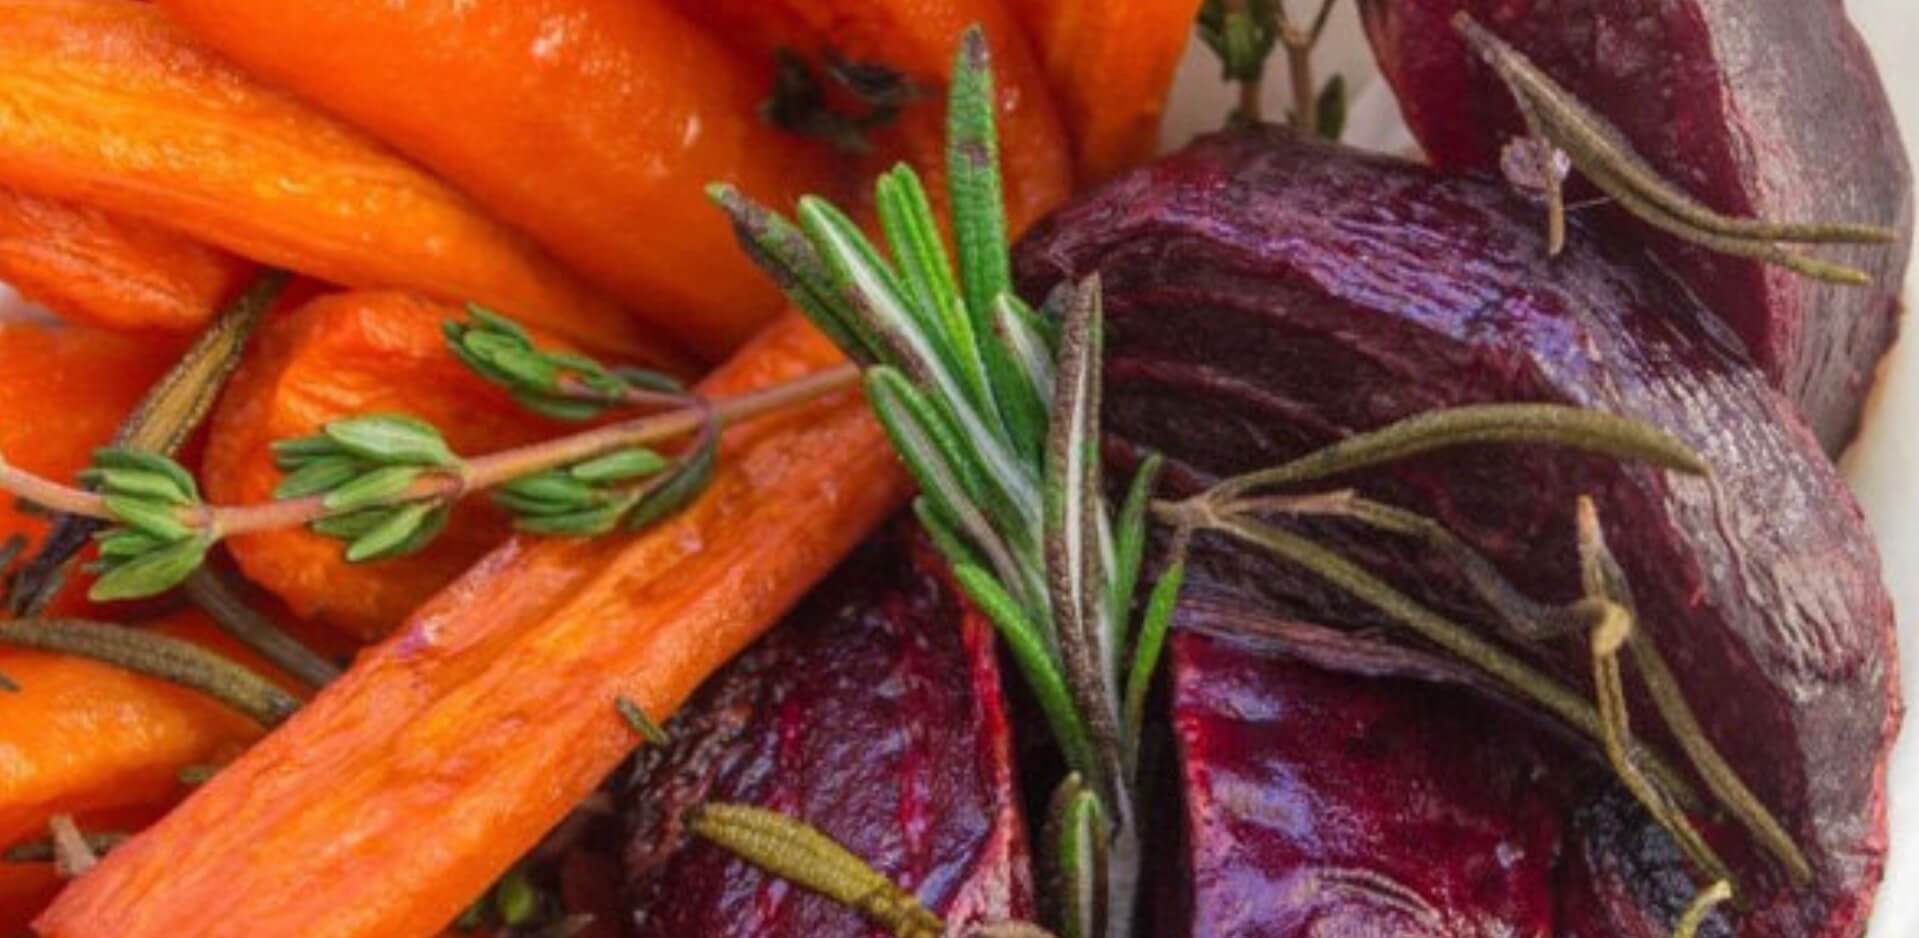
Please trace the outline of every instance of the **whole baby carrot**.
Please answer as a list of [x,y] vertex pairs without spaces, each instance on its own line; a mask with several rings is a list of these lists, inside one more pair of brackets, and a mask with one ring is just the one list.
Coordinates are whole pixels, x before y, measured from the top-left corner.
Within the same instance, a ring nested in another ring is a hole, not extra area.
[[[863,402],[849,392],[727,430],[712,487],[688,510],[646,533],[591,541],[515,539],[417,611],[401,631],[362,656],[344,676],[151,829],[120,847],[63,893],[35,925],[42,938],[230,938],[295,935],[329,938],[427,938],[443,927],[618,765],[640,740],[615,705],[622,695],[656,720],[665,720],[705,677],[767,628],[908,494],[908,482]],[[771,326],[704,385],[705,393],[721,397],[813,372],[840,360],[827,342],[793,313]]]
[[0,184],[21,192],[93,207],[178,231],[256,260],[348,286],[404,287],[453,301],[478,300],[593,347],[661,361],[678,360],[671,349],[574,277],[522,235],[483,214],[469,199],[368,137],[249,77],[201,46],[157,8],[124,0],[0,0]]
[[526,230],[640,314],[717,359],[778,313],[782,299],[734,246],[733,235],[702,194],[708,181],[727,180],[781,205],[807,191],[830,191],[825,149],[777,131],[758,114],[769,88],[749,80],[735,57],[657,0],[280,0],[170,0],[160,5],[221,53],[358,124],[463,188],[496,213]]

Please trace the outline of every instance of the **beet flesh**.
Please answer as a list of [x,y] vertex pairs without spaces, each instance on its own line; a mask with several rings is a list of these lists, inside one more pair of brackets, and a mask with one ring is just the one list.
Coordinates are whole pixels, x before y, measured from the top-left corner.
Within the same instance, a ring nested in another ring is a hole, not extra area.
[[1498,722],[1489,705],[1456,688],[1332,673],[1207,636],[1182,632],[1171,645],[1173,723],[1186,795],[1193,938],[1302,938],[1319,935],[1414,935],[1450,938],[1552,938],[1561,810],[1539,781],[1548,764],[1524,732]]
[[1437,164],[1494,170],[1503,143],[1524,130],[1509,94],[1450,26],[1452,15],[1465,9],[1617,126],[1653,168],[1702,202],[1726,214],[1794,221],[1849,221],[1893,226],[1902,233],[1897,245],[1814,249],[1819,254],[1871,273],[1874,285],[1862,288],[1820,283],[1790,272],[1685,244],[1613,208],[1600,212],[1615,231],[1649,243],[1658,256],[1737,331],[1773,383],[1800,405],[1823,442],[1833,451],[1851,438],[1877,363],[1893,339],[1912,232],[1912,180],[1898,129],[1870,55],[1836,0],[1361,0],[1367,33],[1411,129]]
[[[1109,435],[1169,456],[1172,484],[1194,487],[1216,477],[1277,464],[1327,442],[1433,408],[1494,401],[1553,401],[1607,410],[1660,425],[1698,450],[1716,470],[1709,481],[1542,447],[1477,447],[1421,457],[1333,482],[1428,514],[1475,545],[1533,597],[1563,602],[1578,596],[1573,504],[1584,493],[1597,499],[1611,544],[1631,580],[1646,629],[1679,673],[1707,734],[1810,856],[1816,881],[1799,891],[1737,836],[1716,839],[1742,876],[1752,935],[1852,935],[1863,921],[1884,862],[1884,764],[1898,721],[1892,618],[1875,551],[1854,501],[1795,412],[1708,313],[1630,244],[1606,243],[1578,222],[1561,257],[1546,259],[1536,209],[1502,186],[1259,129],[1210,136],[1063,209],[1019,247],[1017,268],[1027,295],[1039,295],[1063,278],[1101,274],[1108,325],[1106,416]],[[1298,571],[1208,537],[1193,558],[1192,589],[1222,591],[1308,621],[1385,626],[1380,617]],[[1311,531],[1438,610],[1471,624],[1494,621],[1444,564],[1414,545],[1332,524]],[[1671,872],[1655,849],[1620,855],[1639,842],[1588,823],[1595,864],[1609,873],[1591,907],[1623,935],[1651,934],[1626,911],[1664,905]],[[1570,681],[1585,685],[1583,641],[1535,653]],[[1650,734],[1658,722],[1642,698],[1634,703],[1635,726]]]
[[707,801],[741,802],[782,811],[817,826],[919,897],[927,907],[959,924],[1031,917],[1033,897],[1027,843],[1013,776],[1011,738],[988,624],[963,609],[928,552],[891,533],[864,548],[774,630],[707,683],[673,723],[673,745],[642,754],[630,809],[626,891],[634,936],[752,935],[815,938],[882,935],[857,914],[754,869],[711,843],[689,840],[682,827],[686,809]]

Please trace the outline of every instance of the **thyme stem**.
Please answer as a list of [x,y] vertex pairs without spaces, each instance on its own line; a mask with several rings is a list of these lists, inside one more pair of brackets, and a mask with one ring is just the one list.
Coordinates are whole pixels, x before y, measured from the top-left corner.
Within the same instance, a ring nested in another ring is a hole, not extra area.
[[191,642],[117,625],[66,619],[20,619],[0,622],[0,642],[26,648],[76,655],[198,690],[253,718],[264,726],[275,726],[299,708],[299,701],[268,681],[236,663]]
[[[153,385],[117,432],[111,444],[171,456],[204,419],[230,375],[239,365],[241,354],[258,321],[279,297],[290,277],[285,271],[268,269],[261,272],[246,291],[229,305],[204,329],[176,364]],[[17,573],[8,604],[16,616],[36,615],[49,603],[64,580],[64,568],[100,527],[102,503],[46,492],[58,502],[43,504],[63,513],[42,542],[41,550]],[[0,486],[18,474],[7,471],[0,459]]]
[[[502,451],[468,461],[464,474],[428,473],[388,501],[399,502],[427,499],[454,499],[520,477],[625,448],[680,437],[703,427],[709,419],[725,426],[810,401],[857,384],[860,371],[853,365],[843,365],[705,406],[687,406],[671,412],[624,421],[563,438]],[[230,535],[300,526],[331,515],[324,494],[245,506],[202,506],[180,509],[180,520],[189,525]],[[0,487],[28,500],[66,513],[104,520],[115,520],[99,495],[39,477],[9,465],[0,456]]]

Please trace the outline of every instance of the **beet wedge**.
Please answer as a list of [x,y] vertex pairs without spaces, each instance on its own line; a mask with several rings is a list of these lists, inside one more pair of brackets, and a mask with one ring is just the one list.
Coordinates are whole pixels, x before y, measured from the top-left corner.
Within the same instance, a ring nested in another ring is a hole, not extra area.
[[1526,131],[1509,91],[1468,47],[1451,20],[1465,10],[1616,127],[1653,170],[1720,214],[1784,221],[1858,222],[1893,227],[1901,234],[1896,245],[1818,248],[1810,253],[1862,269],[1872,278],[1870,287],[1838,286],[1680,242],[1612,206],[1597,212],[1615,232],[1650,243],[1656,254],[1740,335],[1769,379],[1800,406],[1830,452],[1850,440],[1878,362],[1894,337],[1914,218],[1909,163],[1872,58],[1837,0],[1582,0],[1554,3],[1501,0],[1361,0],[1364,22],[1383,72],[1395,90],[1408,124],[1434,161],[1445,167],[1495,169],[1504,143]]
[[1524,729],[1466,691],[1432,684],[1334,673],[1189,631],[1175,635],[1171,647],[1172,717],[1185,789],[1192,938],[1306,938],[1317,935],[1415,935],[1454,938],[1554,938],[1554,874],[1562,836],[1562,807],[1541,782],[1549,763]]
[[806,821],[840,842],[953,924],[972,924],[1032,916],[1033,891],[1027,843],[1013,775],[1011,731],[999,682],[991,626],[962,606],[932,552],[895,528],[864,548],[773,631],[708,682],[672,723],[673,745],[642,753],[631,806],[626,888],[635,936],[753,935],[798,938],[881,935],[855,913],[769,876],[711,844],[687,839],[686,811],[708,801],[741,803],[776,810]]
[[[1168,455],[1172,481],[1189,484],[1278,464],[1328,442],[1436,408],[1501,400],[1577,404],[1653,423],[1686,442],[1714,468],[1704,480],[1545,447],[1478,447],[1437,453],[1328,482],[1428,514],[1486,554],[1513,581],[1539,601],[1567,602],[1580,596],[1574,515],[1579,495],[1596,498],[1610,543],[1635,591],[1643,628],[1674,667],[1706,736],[1783,825],[1810,862],[1813,880],[1800,888],[1740,836],[1713,835],[1741,878],[1743,919],[1764,935],[1849,935],[1863,918],[1884,863],[1884,764],[1898,721],[1892,618],[1875,551],[1856,505],[1802,421],[1716,321],[1631,244],[1607,243],[1577,219],[1565,253],[1548,261],[1535,209],[1507,187],[1261,129],[1211,136],[1066,208],[1022,244],[1015,264],[1031,296],[1067,277],[1102,276],[1108,325],[1106,424],[1111,437]],[[1202,538],[1188,582],[1261,597],[1276,611],[1313,621],[1385,626],[1381,617],[1298,570]],[[1408,541],[1321,522],[1309,532],[1459,622],[1493,623],[1447,563]],[[1576,687],[1592,670],[1583,641],[1529,648]],[[1657,720],[1638,694],[1635,724],[1657,743]]]

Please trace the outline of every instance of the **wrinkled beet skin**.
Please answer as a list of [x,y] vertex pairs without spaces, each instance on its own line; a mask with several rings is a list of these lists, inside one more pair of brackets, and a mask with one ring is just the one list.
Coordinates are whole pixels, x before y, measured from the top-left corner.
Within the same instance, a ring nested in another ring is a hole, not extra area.
[[[1862,922],[1884,861],[1884,763],[1898,720],[1892,618],[1875,551],[1854,501],[1798,418],[1699,307],[1628,245],[1604,244],[1578,223],[1561,258],[1544,257],[1536,210],[1500,185],[1297,139],[1274,128],[1211,136],[1064,209],[1022,244],[1016,261],[1026,295],[1040,295],[1064,276],[1102,275],[1108,321],[1106,424],[1113,437],[1168,454],[1183,484],[1275,464],[1326,442],[1433,408],[1488,401],[1560,401],[1653,421],[1688,442],[1716,468],[1710,482],[1544,447],[1481,447],[1425,456],[1340,482],[1429,514],[1476,545],[1533,596],[1563,602],[1578,595],[1572,509],[1578,494],[1592,494],[1636,592],[1645,625],[1683,678],[1708,734],[1809,853],[1818,873],[1812,889],[1791,893],[1775,868],[1723,843],[1746,875],[1752,935],[1850,935]],[[1195,557],[1195,586],[1261,596],[1277,610],[1315,621],[1379,624],[1378,616],[1302,574],[1247,551],[1215,546]],[[1323,525],[1323,538],[1437,608],[1469,622],[1491,622],[1440,562],[1409,544]],[[1590,673],[1576,641],[1553,663],[1572,681]],[[1660,877],[1648,868],[1632,886],[1656,892]],[[1656,721],[1640,700],[1636,725],[1650,732]]]
[[1368,35],[1412,130],[1435,161],[1448,167],[1496,168],[1500,145],[1524,129],[1508,93],[1449,26],[1453,14],[1464,8],[1619,127],[1653,167],[1704,203],[1728,214],[1789,220],[1853,221],[1895,226],[1903,235],[1895,247],[1815,247],[1816,253],[1866,269],[1875,281],[1867,288],[1823,284],[1786,271],[1684,244],[1613,209],[1603,212],[1615,229],[1649,242],[1662,259],[1740,334],[1774,383],[1799,404],[1830,451],[1850,440],[1877,364],[1894,337],[1913,224],[1912,177],[1894,118],[1869,53],[1844,13],[1841,0],[1361,0]]
[[1428,936],[1432,938],[1552,938],[1555,903],[1553,878],[1560,842],[1561,811],[1540,781],[1548,764],[1526,733],[1459,688],[1330,673],[1196,633],[1176,634],[1171,653],[1173,722],[1186,794],[1194,938],[1308,938],[1321,935]]
[[681,823],[686,809],[706,800],[740,802],[786,811],[821,828],[919,896],[928,907],[960,924],[1031,916],[1033,897],[1027,846],[1014,785],[1010,731],[1002,700],[990,626],[962,609],[928,553],[901,536],[882,536],[846,565],[781,625],[713,679],[673,723],[674,745],[643,756],[629,813],[628,888],[635,936],[744,935],[801,938],[883,936],[852,912],[761,873],[709,843],[688,842]]

